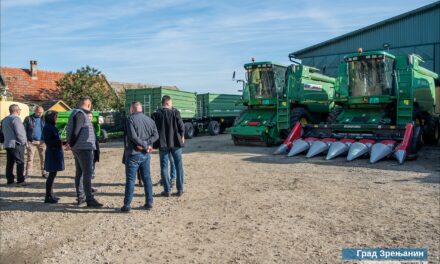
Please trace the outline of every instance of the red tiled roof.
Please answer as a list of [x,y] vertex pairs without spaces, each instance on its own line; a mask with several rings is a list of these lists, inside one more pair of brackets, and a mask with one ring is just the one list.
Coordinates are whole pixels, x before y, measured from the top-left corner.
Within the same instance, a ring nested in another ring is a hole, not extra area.
[[11,92],[15,101],[36,101],[55,100],[59,99],[58,96],[59,89],[55,83],[66,74],[62,72],[53,72],[41,70],[37,70],[37,79],[32,79],[31,74],[29,69],[12,68],[6,67],[0,67],[0,73],[5,83],[8,86],[10,94]]

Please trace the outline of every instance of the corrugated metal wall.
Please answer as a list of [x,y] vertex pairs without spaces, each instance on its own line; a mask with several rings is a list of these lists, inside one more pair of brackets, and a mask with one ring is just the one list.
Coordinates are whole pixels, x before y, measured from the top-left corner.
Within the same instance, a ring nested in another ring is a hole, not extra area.
[[436,5],[434,8],[399,19],[367,30],[358,34],[351,35],[332,43],[307,51],[295,54],[297,58],[302,59],[303,64],[318,67],[326,74],[336,76],[338,63],[340,62],[345,54],[355,52],[361,46],[365,51],[372,50],[382,50],[384,43],[390,43],[389,52],[395,54],[400,54],[415,53],[421,55],[425,62],[425,67],[440,74],[440,5]]

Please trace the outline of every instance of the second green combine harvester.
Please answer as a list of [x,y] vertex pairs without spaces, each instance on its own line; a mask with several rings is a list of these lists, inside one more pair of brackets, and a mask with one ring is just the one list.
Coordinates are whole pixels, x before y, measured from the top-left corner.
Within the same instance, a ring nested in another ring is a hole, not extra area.
[[320,122],[326,119],[334,104],[332,100],[335,93],[335,79],[318,73],[318,69],[298,64],[288,66],[266,61],[268,62],[253,62],[244,65],[247,76],[247,83],[243,88],[243,103],[248,107],[237,120],[235,125],[231,129],[232,138],[235,145],[249,145],[260,144],[269,146],[278,143],[287,136],[293,125],[297,122],[304,124]]
[[327,153],[326,159],[328,160],[343,154],[347,154],[347,160],[350,161],[362,156],[370,156],[370,163],[374,163],[384,158],[394,156],[401,164],[406,159],[416,157],[417,150],[424,144],[437,144],[439,140],[439,118],[440,110],[439,101],[440,97],[438,83],[438,75],[420,66],[422,58],[414,54],[396,56],[383,51],[364,52],[360,49],[358,53],[348,54],[339,65],[338,82],[335,101],[338,105],[328,122],[324,124],[310,124],[303,126],[297,122],[288,137],[275,153],[280,154],[286,149],[290,149],[287,155],[292,156],[307,151],[307,158],[312,157],[321,153]]

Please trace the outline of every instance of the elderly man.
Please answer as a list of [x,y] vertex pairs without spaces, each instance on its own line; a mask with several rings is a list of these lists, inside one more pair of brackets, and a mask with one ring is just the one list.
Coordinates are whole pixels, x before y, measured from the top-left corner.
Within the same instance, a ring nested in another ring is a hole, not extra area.
[[142,104],[136,101],[131,104],[130,110],[131,114],[127,119],[126,130],[126,137],[124,141],[124,160],[126,172],[126,179],[124,203],[123,207],[121,209],[122,212],[129,212],[131,209],[131,203],[134,193],[134,188],[137,172],[139,169],[143,172],[140,174],[143,179],[146,198],[144,208],[148,210],[152,209],[153,203],[153,191],[150,173],[150,154],[152,151],[152,144],[159,138],[156,126],[153,120],[142,113]]
[[102,207],[103,205],[96,200],[93,195],[91,181],[93,170],[94,150],[96,150],[96,139],[93,126],[86,114],[91,111],[92,101],[90,97],[81,98],[78,108],[73,110],[69,118],[67,126],[67,134],[66,132],[68,147],[72,149],[75,161],[75,167],[76,171],[75,178],[75,186],[76,188],[78,205],[86,202],[88,207]]
[[33,161],[35,153],[35,149],[37,149],[39,154],[40,164],[41,173],[42,177],[47,178],[48,174],[44,170],[44,160],[45,144],[42,137],[42,132],[44,125],[44,118],[42,117],[44,110],[42,106],[37,106],[34,114],[31,115],[25,118],[24,123],[27,139],[27,148],[26,146],[27,153],[26,157],[27,157],[25,177],[31,176],[33,169]]
[[6,150],[7,154],[6,172],[7,184],[10,185],[14,183],[15,177],[13,173],[14,164],[16,164],[17,184],[19,186],[25,186],[26,184],[24,174],[24,153],[26,142],[26,134],[24,126],[19,117],[20,112],[21,110],[17,104],[13,104],[9,106],[9,111],[10,115],[4,118],[1,123],[1,127],[4,138],[4,146]]

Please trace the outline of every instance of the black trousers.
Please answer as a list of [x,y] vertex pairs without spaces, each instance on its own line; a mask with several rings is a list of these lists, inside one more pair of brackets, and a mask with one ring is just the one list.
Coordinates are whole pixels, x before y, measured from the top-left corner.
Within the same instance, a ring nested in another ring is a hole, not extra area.
[[23,145],[16,145],[16,147],[14,148],[8,148],[6,149],[7,155],[6,174],[7,182],[9,183],[13,183],[15,178],[14,173],[13,175],[14,164],[16,164],[16,168],[17,182],[19,183],[24,182],[25,178],[24,177],[24,156],[25,146]]
[[49,172],[49,175],[46,182],[46,196],[48,197],[53,195],[53,186],[54,180],[57,174],[57,172]]

